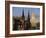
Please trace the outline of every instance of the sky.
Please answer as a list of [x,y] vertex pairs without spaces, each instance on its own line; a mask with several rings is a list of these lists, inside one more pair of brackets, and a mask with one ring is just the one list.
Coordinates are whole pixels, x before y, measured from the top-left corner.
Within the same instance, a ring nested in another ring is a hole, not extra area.
[[40,14],[40,8],[31,8],[19,7],[14,7],[12,8],[13,16],[22,16],[22,12],[24,9],[24,15],[27,16],[28,16],[28,10],[31,16],[32,12],[37,15],[39,16]]

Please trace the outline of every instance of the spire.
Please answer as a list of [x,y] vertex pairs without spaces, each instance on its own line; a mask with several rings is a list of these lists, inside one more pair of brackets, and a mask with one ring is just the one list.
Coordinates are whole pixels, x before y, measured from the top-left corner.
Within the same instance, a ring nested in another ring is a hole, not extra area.
[[30,14],[28,10],[28,20],[30,20]]
[[30,17],[30,11],[28,9],[28,26],[30,30],[31,28]]
[[24,16],[24,8],[22,11],[22,19],[26,18]]
[[22,11],[22,17],[24,17],[24,8]]

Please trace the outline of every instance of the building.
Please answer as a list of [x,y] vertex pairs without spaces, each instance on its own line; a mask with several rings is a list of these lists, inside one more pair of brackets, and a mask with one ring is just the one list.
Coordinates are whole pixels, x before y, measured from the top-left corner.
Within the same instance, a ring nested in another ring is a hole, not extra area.
[[30,21],[32,25],[32,27],[36,27],[36,18],[34,13],[32,13]]
[[13,30],[27,30],[36,29],[36,25],[40,26],[39,25],[39,23],[36,23],[36,21],[35,14],[33,12],[30,18],[30,12],[28,10],[28,16],[26,20],[25,19],[24,10],[22,11],[22,15],[23,16],[14,18],[14,22],[15,22],[13,25]]

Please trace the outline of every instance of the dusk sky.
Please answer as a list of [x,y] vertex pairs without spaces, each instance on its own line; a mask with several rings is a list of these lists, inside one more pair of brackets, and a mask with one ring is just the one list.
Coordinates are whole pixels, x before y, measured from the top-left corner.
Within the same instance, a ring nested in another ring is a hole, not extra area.
[[13,16],[22,16],[22,12],[24,9],[24,15],[27,16],[28,14],[28,10],[30,14],[30,16],[32,12],[37,15],[39,16],[40,14],[40,8],[31,8],[19,7],[14,7],[12,8]]

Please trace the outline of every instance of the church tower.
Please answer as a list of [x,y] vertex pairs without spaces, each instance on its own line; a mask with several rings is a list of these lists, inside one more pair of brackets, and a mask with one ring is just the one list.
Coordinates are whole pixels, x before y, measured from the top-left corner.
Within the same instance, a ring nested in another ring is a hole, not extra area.
[[25,21],[24,10],[23,8],[22,13],[22,29],[24,30]]
[[28,10],[28,28],[31,29],[30,17],[30,12]]

